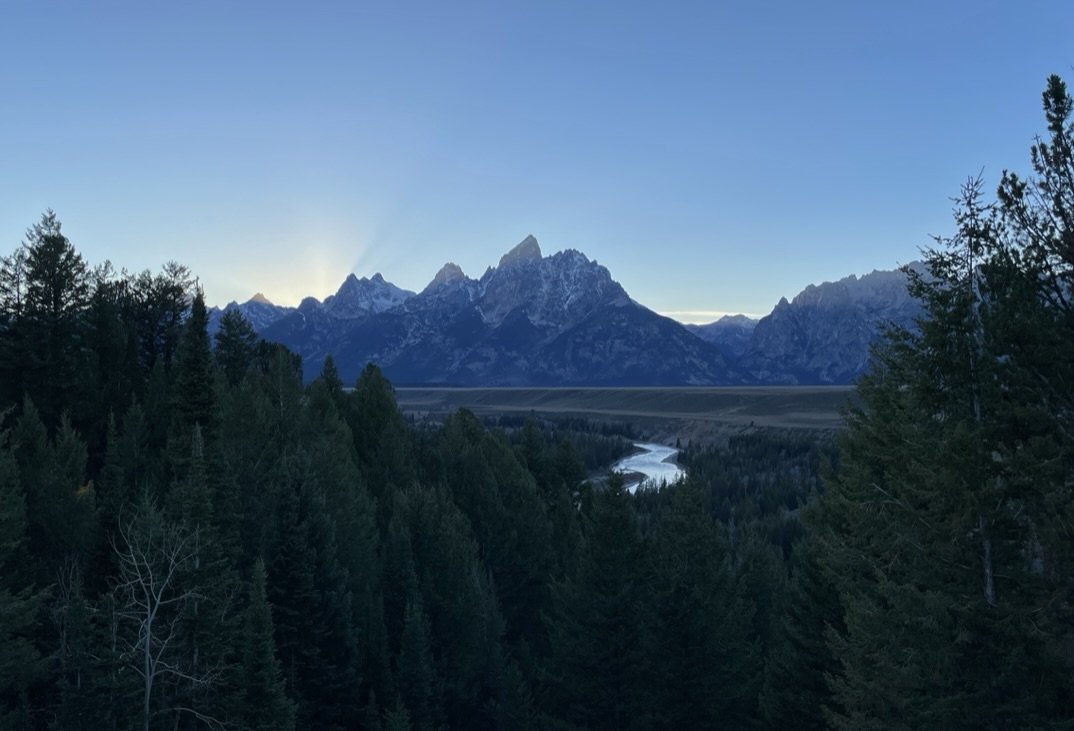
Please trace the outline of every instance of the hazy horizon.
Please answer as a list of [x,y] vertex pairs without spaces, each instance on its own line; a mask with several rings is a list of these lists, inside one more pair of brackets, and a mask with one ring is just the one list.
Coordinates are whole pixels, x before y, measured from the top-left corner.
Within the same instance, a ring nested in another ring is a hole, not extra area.
[[333,293],[346,275],[380,272],[399,287],[419,291],[448,260],[475,278],[531,231],[547,253],[574,247],[607,267],[635,300],[658,312],[696,321],[706,313],[764,314],[808,285],[908,263],[937,235],[951,232],[950,199],[965,179],[981,171],[992,188],[1005,167],[1025,172],[1033,136],[1042,132],[1039,99],[1048,74],[1070,72],[1069,28],[1074,6],[1056,1],[1025,7],[997,2],[805,5],[775,2],[732,8],[697,2],[655,9],[643,3],[592,4],[412,3],[384,6],[191,3],[173,7],[114,2],[80,6],[33,2],[8,8],[0,39],[0,67],[10,112],[0,122],[7,173],[0,184],[0,253],[9,253],[46,208],[55,209],[70,239],[88,260],[139,270],[177,259],[200,277],[210,302],[244,301],[257,291],[284,305]]

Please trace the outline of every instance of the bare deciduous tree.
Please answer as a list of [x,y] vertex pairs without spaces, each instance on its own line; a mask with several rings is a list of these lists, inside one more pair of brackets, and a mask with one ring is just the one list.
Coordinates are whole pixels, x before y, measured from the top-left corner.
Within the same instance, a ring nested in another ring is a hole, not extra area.
[[220,721],[195,708],[165,704],[154,712],[154,692],[159,699],[160,686],[168,682],[205,686],[218,681],[218,672],[211,669],[193,670],[184,666],[179,652],[181,625],[184,608],[201,597],[196,586],[182,586],[180,578],[196,558],[197,544],[193,534],[182,526],[169,523],[155,506],[143,505],[133,517],[120,523],[119,533],[112,545],[119,559],[119,580],[114,589],[119,617],[134,625],[135,631],[127,640],[124,655],[142,680],[143,728],[148,731],[151,717],[159,713],[191,714],[212,727],[222,727]]

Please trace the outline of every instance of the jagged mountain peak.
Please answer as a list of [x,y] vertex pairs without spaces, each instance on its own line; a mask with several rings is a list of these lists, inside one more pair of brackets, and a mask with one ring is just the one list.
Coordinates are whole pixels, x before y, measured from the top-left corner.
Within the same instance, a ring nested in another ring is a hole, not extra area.
[[208,332],[212,336],[218,331],[223,314],[230,311],[238,311],[256,331],[263,330],[292,312],[296,308],[274,305],[262,292],[257,292],[248,300],[242,303],[231,301],[222,308],[212,307],[209,312]]
[[752,318],[743,314],[728,314],[722,316],[712,324],[724,324],[730,326],[748,327],[751,328],[755,326],[759,318]]
[[384,279],[378,271],[370,278],[359,278],[353,273],[349,274],[335,293],[324,300],[323,307],[331,316],[343,318],[351,318],[385,311],[401,304],[414,295],[414,293],[400,288]]
[[460,266],[452,262],[446,262],[434,277],[431,284],[444,284],[461,279],[465,279],[465,275]]
[[770,314],[756,324],[750,344],[738,363],[755,381],[766,382],[834,384],[850,382],[868,367],[870,345],[887,322],[911,329],[921,306],[906,289],[907,277],[903,271],[895,270],[848,276],[836,281],[807,286],[790,301],[783,297]]
[[[853,305],[870,307],[885,306],[897,306],[910,300],[906,288],[907,276],[902,270],[876,270],[860,276],[852,274],[835,281],[807,285],[791,302],[796,306],[809,306],[826,308]],[[916,262],[909,267],[913,269]]]
[[538,260],[542,258],[541,250],[536,238],[532,234],[527,236],[518,244],[501,257],[498,267],[501,268],[512,265]]

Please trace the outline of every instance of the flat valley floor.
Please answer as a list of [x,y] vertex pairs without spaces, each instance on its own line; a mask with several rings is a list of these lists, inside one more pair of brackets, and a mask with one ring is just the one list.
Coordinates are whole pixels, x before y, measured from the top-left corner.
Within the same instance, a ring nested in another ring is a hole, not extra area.
[[515,415],[567,416],[635,424],[656,434],[697,438],[755,427],[760,428],[835,430],[844,426],[843,411],[854,395],[853,386],[761,386],[755,387],[516,388],[444,388],[404,387],[395,389],[399,406],[406,413],[420,417],[442,415],[465,407],[480,416]]

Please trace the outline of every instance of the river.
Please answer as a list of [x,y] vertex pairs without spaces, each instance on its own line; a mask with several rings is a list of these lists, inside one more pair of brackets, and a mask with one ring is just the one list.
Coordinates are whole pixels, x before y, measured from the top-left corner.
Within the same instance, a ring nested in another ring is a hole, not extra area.
[[[635,447],[646,451],[625,458],[614,465],[612,469],[627,474],[627,490],[632,492],[643,484],[655,487],[663,483],[670,484],[685,477],[685,472],[672,461],[679,454],[677,449],[654,443],[635,443]],[[640,481],[629,474],[635,473],[645,475]]]

